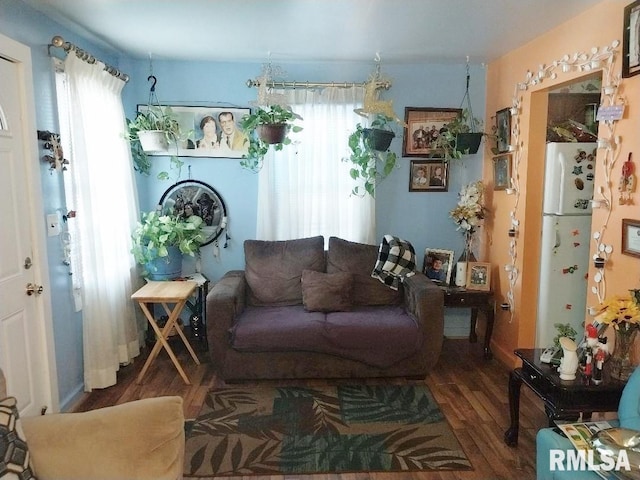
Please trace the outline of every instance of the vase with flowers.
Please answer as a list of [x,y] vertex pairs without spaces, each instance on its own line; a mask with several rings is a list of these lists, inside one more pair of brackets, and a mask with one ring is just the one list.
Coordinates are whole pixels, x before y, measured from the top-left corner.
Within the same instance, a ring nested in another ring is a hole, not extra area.
[[464,248],[456,266],[456,271],[455,282],[457,286],[466,286],[466,270],[467,262],[476,260],[472,250],[474,235],[481,225],[482,221],[485,217],[486,210],[484,206],[484,184],[480,180],[471,183],[463,187],[459,194],[459,200],[455,208],[450,211],[450,215],[454,220],[457,225],[457,230],[462,230],[464,237]]
[[611,377],[624,381],[628,380],[635,367],[631,358],[632,350],[636,336],[640,328],[640,306],[634,297],[630,295],[616,296],[605,300],[600,306],[596,319],[602,323],[613,327],[615,334],[615,343],[614,350],[609,361],[610,365],[609,372]]

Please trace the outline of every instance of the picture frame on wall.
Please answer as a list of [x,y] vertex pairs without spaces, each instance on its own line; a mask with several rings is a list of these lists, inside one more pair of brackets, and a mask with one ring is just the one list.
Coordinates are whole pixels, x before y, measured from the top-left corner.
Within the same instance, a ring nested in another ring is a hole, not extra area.
[[493,159],[493,176],[494,190],[505,190],[509,188],[511,176],[511,154],[505,154],[503,155],[495,156]]
[[627,5],[624,9],[623,48],[622,77],[627,78],[636,75],[640,73],[640,0]]
[[412,160],[410,164],[409,192],[448,192],[449,163],[443,160]]
[[403,140],[403,157],[443,157],[444,153],[443,149],[434,147],[434,143],[447,123],[449,123],[459,117],[462,113],[462,109],[450,108],[405,107],[405,124]]
[[469,262],[467,268],[466,288],[470,290],[490,291],[491,263],[482,262]]
[[640,220],[637,220],[626,218],[622,219],[622,253],[628,255],[640,258]]
[[435,282],[441,284],[446,285],[450,284],[454,261],[454,251],[452,250],[430,248],[426,248],[424,254],[423,267],[422,272],[429,278]]
[[509,151],[511,139],[511,117],[509,108],[505,108],[496,112],[496,123],[497,145],[498,153],[505,153]]
[[[248,153],[249,141],[247,135],[240,127],[240,121],[245,114],[250,114],[251,108],[191,106],[179,106],[169,105],[183,132],[193,132],[189,139],[180,141],[176,152],[175,146],[170,144],[167,151],[149,152],[148,155],[176,155],[182,157],[204,157],[241,158]],[[205,128],[208,131],[206,137],[212,139],[211,130],[215,125],[215,141],[205,141]],[[147,110],[148,105],[138,105],[137,111],[142,112]]]

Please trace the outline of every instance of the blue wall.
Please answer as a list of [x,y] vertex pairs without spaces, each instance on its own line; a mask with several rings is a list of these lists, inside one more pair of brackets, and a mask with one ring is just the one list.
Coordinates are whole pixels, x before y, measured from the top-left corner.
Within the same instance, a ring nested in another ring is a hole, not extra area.
[[[388,232],[411,241],[416,249],[419,264],[425,247],[454,249],[457,257],[462,249],[462,237],[447,214],[457,201],[457,195],[462,185],[481,178],[482,154],[476,154],[451,162],[449,191],[442,193],[408,192],[410,158],[398,158],[400,167],[378,187],[376,199],[376,226],[378,239]],[[46,46],[54,35],[59,35],[130,75],[131,80],[122,93],[127,115],[134,115],[137,103],[147,103],[149,88],[149,61],[132,59],[109,52],[90,41],[73,34],[60,25],[17,0],[0,0],[0,32],[32,48],[37,129],[58,131],[52,69]],[[243,268],[242,242],[255,237],[257,190],[257,176],[241,168],[237,159],[211,158],[184,158],[191,169],[191,178],[203,181],[213,186],[223,197],[228,208],[230,241],[227,249],[220,248],[220,257],[214,258],[212,245],[204,247],[202,254],[203,273],[213,280],[220,278],[227,270]],[[256,98],[256,90],[246,87],[246,80],[260,75],[262,65],[257,63],[181,62],[153,60],[153,74],[158,78],[157,95],[161,103],[187,105],[235,105],[246,108]],[[48,241],[48,250],[56,356],[61,408],[66,409],[83,390],[82,339],[81,315],[73,312],[68,271],[62,264],[62,254],[59,237],[50,237]],[[393,100],[396,113],[403,118],[405,106],[459,108],[464,94],[466,75],[465,65],[413,64],[383,64],[382,73],[393,81],[392,90],[383,93],[383,98]],[[307,81],[365,81],[372,72],[373,63],[280,63],[272,59],[287,72],[286,80]],[[137,175],[140,210],[151,210],[172,182],[155,180],[155,173],[168,169],[168,158],[154,157],[154,170],[149,177]],[[43,193],[47,210],[41,215],[65,210],[60,174],[49,174],[48,164],[32,159],[41,165]],[[475,117],[484,118],[485,74],[482,66],[471,65],[471,95]],[[447,312],[448,335],[464,335],[468,324],[466,311]],[[402,141],[398,135],[391,148],[401,157]],[[181,179],[188,179],[188,170],[185,165]]]

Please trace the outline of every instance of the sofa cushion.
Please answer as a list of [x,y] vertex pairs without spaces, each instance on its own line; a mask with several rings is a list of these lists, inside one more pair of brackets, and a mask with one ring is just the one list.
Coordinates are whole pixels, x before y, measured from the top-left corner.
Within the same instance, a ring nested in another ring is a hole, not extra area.
[[0,400],[0,453],[0,479],[36,479],[30,464],[30,456],[25,436],[20,422],[16,399],[13,397],[8,397]]
[[336,311],[347,311],[351,309],[352,303],[352,296],[353,282],[352,275],[348,273],[326,273],[309,270],[304,270],[302,276],[302,287],[303,303],[306,310],[311,311],[327,312]]
[[250,305],[277,306],[302,304],[302,295],[301,278],[303,270],[324,271],[325,262],[324,257],[324,238],[320,236],[284,241],[272,241],[246,240],[244,244],[246,281],[249,287],[248,300]]
[[414,249],[410,242],[391,235],[384,235],[379,248],[377,262],[371,274],[372,278],[376,278],[386,285],[395,290],[397,290],[400,283],[403,279],[414,275],[416,267]]
[[329,249],[327,255],[327,273],[343,272],[353,274],[353,305],[393,305],[401,303],[403,298],[403,289],[393,290],[371,277],[372,268],[376,265],[378,254],[378,246],[347,241],[336,237],[329,237]]

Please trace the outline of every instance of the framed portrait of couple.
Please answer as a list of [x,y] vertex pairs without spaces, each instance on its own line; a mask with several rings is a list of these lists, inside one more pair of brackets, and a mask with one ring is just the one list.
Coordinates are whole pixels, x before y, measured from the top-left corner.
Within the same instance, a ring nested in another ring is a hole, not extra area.
[[444,192],[448,191],[448,185],[449,163],[442,160],[411,160],[410,167],[409,192]]
[[[243,116],[250,113],[250,108],[187,106],[176,106],[170,105],[171,112],[178,122],[182,132],[189,132],[188,137],[179,140],[177,146],[169,144],[168,151],[152,152],[148,155],[161,155],[166,156],[175,155],[185,157],[208,157],[241,158],[248,152],[249,142],[247,135],[241,128],[239,123]],[[147,105],[138,105],[138,111],[142,112],[147,109]],[[168,107],[162,104],[161,108]]]

